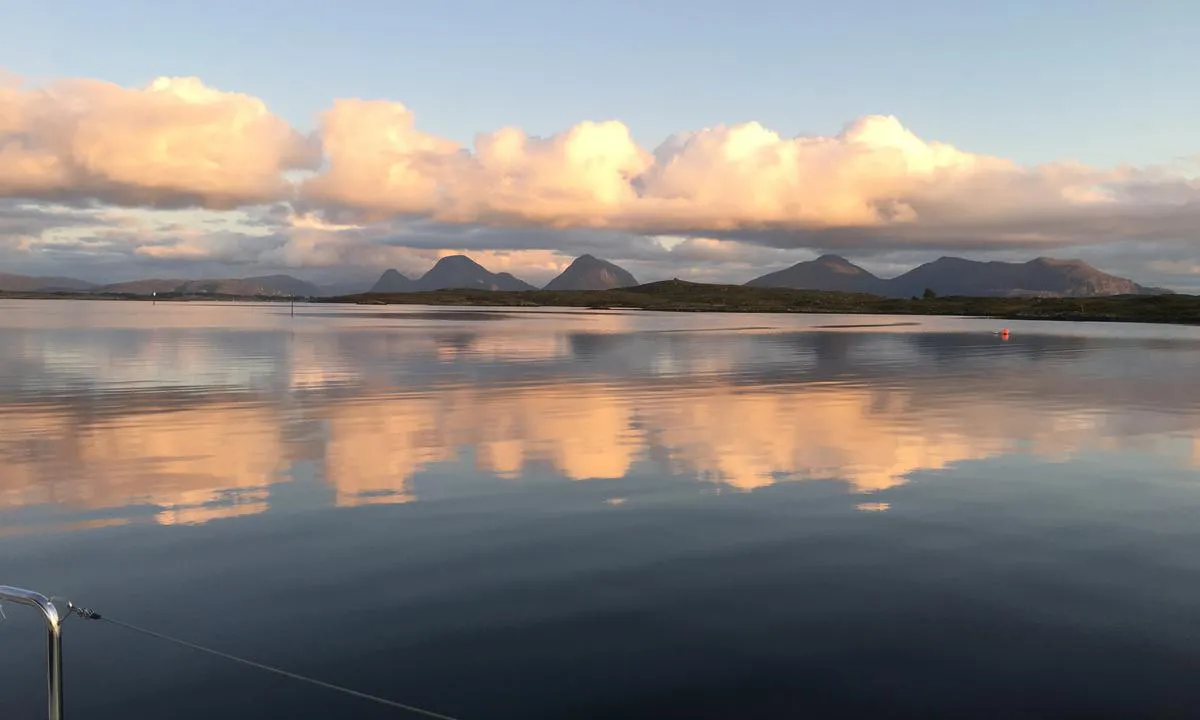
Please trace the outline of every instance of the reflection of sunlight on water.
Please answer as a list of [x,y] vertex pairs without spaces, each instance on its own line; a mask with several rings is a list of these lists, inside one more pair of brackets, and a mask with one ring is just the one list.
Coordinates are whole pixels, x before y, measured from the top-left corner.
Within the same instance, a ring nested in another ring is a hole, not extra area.
[[[23,405],[0,405],[0,509],[53,508],[69,513],[145,508],[161,524],[194,524],[264,513],[276,502],[280,484],[306,472],[323,501],[336,506],[405,503],[421,498],[415,477],[441,467],[496,483],[550,472],[568,480],[591,480],[675,474],[746,492],[785,481],[836,480],[857,493],[881,492],[905,483],[910,474],[1017,451],[1063,460],[1094,450],[1146,449],[1193,466],[1200,465],[1199,399],[1173,343],[1107,345],[1076,338],[1023,347],[1024,335],[998,350],[988,337],[900,331],[721,332],[725,328],[810,320],[531,313],[514,321],[431,323],[424,329],[376,329],[367,318],[324,318],[319,310],[290,326],[274,309],[214,307],[139,314],[139,322],[173,322],[196,310],[191,326],[76,330],[0,327],[12,342],[0,347],[0,398],[17,391]],[[1125,362],[1131,351],[1156,371],[1140,376]],[[883,511],[889,502],[859,502],[859,511]]]

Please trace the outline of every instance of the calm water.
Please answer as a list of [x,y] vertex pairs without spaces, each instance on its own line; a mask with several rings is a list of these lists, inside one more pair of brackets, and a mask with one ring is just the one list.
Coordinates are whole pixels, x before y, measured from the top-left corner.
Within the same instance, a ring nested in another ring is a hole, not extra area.
[[[897,323],[896,318],[386,309],[260,306],[45,302],[0,302],[0,582],[71,597],[110,616],[461,718],[763,718],[864,716],[1194,716],[1200,706],[1200,364],[1200,330],[1167,327],[1014,323],[1007,343],[993,321],[919,318],[916,325],[857,328],[830,325]],[[404,715],[76,618],[64,627],[71,718],[390,718]],[[0,718],[37,718],[43,710],[42,628],[30,610],[9,607],[0,631]]]

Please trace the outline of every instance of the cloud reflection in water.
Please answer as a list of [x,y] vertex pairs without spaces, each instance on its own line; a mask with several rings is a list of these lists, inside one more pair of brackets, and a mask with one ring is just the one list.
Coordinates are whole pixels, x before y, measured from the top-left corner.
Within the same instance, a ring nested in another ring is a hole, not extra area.
[[[1057,460],[1096,450],[1153,449],[1195,467],[1200,461],[1200,391],[1188,380],[1187,361],[1196,339],[1054,336],[1028,332],[1001,346],[985,331],[986,323],[934,321],[919,327],[837,332],[811,330],[828,318],[743,318],[534,312],[500,322],[405,321],[400,327],[366,318],[312,316],[290,322],[273,308],[172,308],[121,327],[79,327],[89,319],[48,313],[59,321],[37,326],[11,320],[0,329],[0,517],[18,525],[51,515],[62,523],[146,519],[163,524],[195,524],[271,510],[283,485],[304,482],[323,489],[320,502],[336,506],[420,501],[417,479],[425,472],[452,472],[480,483],[507,483],[547,474],[577,481],[641,476],[691,478],[706,486],[747,492],[781,482],[827,480],[843,483],[848,492],[878,496],[853,502],[861,510],[886,510],[885,490],[904,484],[911,473],[1019,451]],[[159,327],[191,312],[191,322]]]

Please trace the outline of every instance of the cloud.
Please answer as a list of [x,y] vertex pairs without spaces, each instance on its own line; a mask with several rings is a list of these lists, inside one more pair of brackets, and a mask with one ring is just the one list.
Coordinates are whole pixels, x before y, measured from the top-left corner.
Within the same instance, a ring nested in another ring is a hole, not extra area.
[[1200,220],[1200,183],[1156,169],[1096,169],[1068,161],[1024,167],[1003,158],[966,152],[944,143],[923,140],[892,116],[869,116],[850,123],[837,135],[784,138],[756,123],[716,127],[674,135],[651,153],[636,145],[627,127],[616,121],[582,123],[548,139],[531,138],[513,127],[478,136],[471,151],[417,129],[412,112],[394,103],[340,103],[322,128],[331,170],[307,181],[303,197],[318,206],[335,199],[338,210],[354,209],[368,220],[390,215],[413,215],[439,222],[532,228],[600,229],[639,234],[671,233],[743,240],[776,247],[867,248],[1040,247],[1116,240],[1178,237]]
[[[421,128],[412,109],[388,100],[338,99],[319,115],[316,131],[307,136],[273,114],[259,98],[210,88],[195,78],[159,78],[138,89],[78,78],[32,88],[0,75],[0,245],[82,259],[89,251],[159,263],[209,262],[282,268],[394,265],[414,274],[446,252],[490,253],[498,267],[542,275],[584,251],[630,264],[639,278],[680,277],[733,281],[796,261],[796,249],[845,252],[880,263],[936,252],[983,254],[1066,248],[1126,248],[1143,255],[1160,246],[1189,245],[1200,222],[1200,185],[1187,166],[1095,168],[1067,161],[1030,166],[921,137],[890,115],[854,119],[834,134],[785,137],[755,122],[679,132],[651,150],[639,145],[619,120],[585,121],[543,139],[511,127],[478,134],[467,147]],[[113,215],[147,210],[181,212],[172,224]],[[1183,264],[1138,266],[1164,278],[1192,276]],[[97,219],[90,236],[80,219]],[[196,208],[223,212],[202,217]],[[52,207],[58,218],[39,214]]]
[[923,142],[892,117],[867,117],[849,126],[838,136],[785,139],[756,123],[712,128],[671,137],[652,154],[636,144],[628,128],[618,121],[581,123],[548,139],[532,138],[513,127],[476,136],[473,152],[417,129],[413,114],[401,104],[341,100],[324,117],[321,130],[330,169],[304,184],[305,199],[373,213],[417,214],[448,222],[604,228],[638,231],[731,230],[788,227],[808,228],[877,226],[917,219],[908,198],[920,184],[972,178],[976,172],[1012,169],[1007,161],[965,153],[945,144]]
[[328,160],[326,171],[304,184],[304,198],[319,204],[362,209],[388,214],[428,214],[437,206],[440,183],[460,155],[456,143],[417,131],[413,114],[404,105],[384,101],[338,100],[321,118],[320,133]]
[[442,220],[479,222],[491,219],[557,227],[620,227],[619,218],[639,200],[633,182],[653,166],[652,156],[633,142],[629,129],[617,121],[579,123],[565,132],[547,139],[530,138],[518,129],[509,128],[476,137],[474,155],[462,173],[447,183],[447,199],[434,215]]
[[916,218],[909,197],[919,186],[937,179],[956,180],[981,170],[1009,168],[1009,164],[999,159],[971,155],[944,144],[923,142],[892,117],[872,116],[853,123],[835,137],[784,138],[756,123],[712,128],[676,136],[659,148],[657,165],[642,179],[648,216],[685,228],[696,226],[717,230],[778,226],[811,227],[870,226],[909,222]]
[[14,82],[0,83],[0,196],[61,201],[94,200],[123,206],[232,208],[288,197],[291,191],[283,173],[290,170],[315,167],[319,159],[318,147],[271,113],[259,98],[213,90],[195,78],[159,78],[140,90],[93,80],[65,80],[44,88],[26,89]]
[[43,233],[52,229],[85,226],[95,223],[97,217],[93,213],[77,211],[69,208],[46,207],[24,202],[0,199],[0,243],[9,242],[38,237]]

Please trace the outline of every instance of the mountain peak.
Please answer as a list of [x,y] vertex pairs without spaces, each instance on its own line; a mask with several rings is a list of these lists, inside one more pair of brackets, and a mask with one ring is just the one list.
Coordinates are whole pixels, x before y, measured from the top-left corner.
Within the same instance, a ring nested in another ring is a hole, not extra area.
[[442,258],[414,284],[414,290],[425,291],[448,289],[477,289],[515,291],[534,290],[534,287],[507,273],[494,274],[466,255],[450,255]]
[[864,269],[858,266],[841,256],[832,254],[824,254],[811,263],[818,265],[823,266],[837,273],[851,275],[860,275],[865,274],[870,275]]
[[383,273],[378,281],[371,288],[368,292],[381,293],[412,292],[414,283],[411,279],[394,269],[388,269]]
[[576,258],[567,269],[547,284],[544,289],[553,291],[576,290],[604,290],[622,287],[630,287],[638,285],[637,280],[626,270],[608,261],[586,254]]
[[435,263],[434,268],[441,267],[457,267],[485,269],[481,265],[468,256],[460,254],[444,256]]
[[881,280],[866,270],[837,255],[825,254],[814,260],[801,262],[783,270],[767,274],[747,282],[746,286],[765,287],[781,287],[833,291],[876,293],[880,292]]

